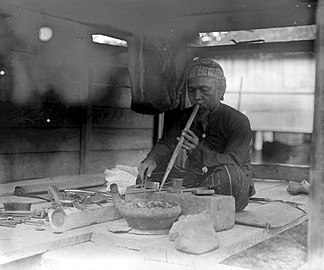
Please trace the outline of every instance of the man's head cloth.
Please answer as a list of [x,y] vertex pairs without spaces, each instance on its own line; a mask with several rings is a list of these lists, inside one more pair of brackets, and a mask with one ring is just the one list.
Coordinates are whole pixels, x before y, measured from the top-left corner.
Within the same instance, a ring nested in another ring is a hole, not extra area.
[[209,77],[217,79],[220,83],[221,90],[222,89],[225,93],[226,85],[226,80],[222,67],[215,61],[209,58],[198,58],[193,60],[187,69],[186,79],[188,80],[195,77]]

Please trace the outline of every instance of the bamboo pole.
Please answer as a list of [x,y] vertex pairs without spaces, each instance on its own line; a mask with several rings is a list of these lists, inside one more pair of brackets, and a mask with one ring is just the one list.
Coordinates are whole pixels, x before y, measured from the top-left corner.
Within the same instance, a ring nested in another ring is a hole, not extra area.
[[[181,136],[177,145],[173,153],[169,162],[165,173],[160,187],[159,191],[161,191],[166,180],[172,168],[181,149],[184,139],[183,135],[181,133]],[[185,129],[189,129],[199,109],[199,104],[196,104],[185,127]]]
[[317,24],[317,36],[315,52],[316,52],[316,70],[315,93],[314,122],[314,128],[312,138],[311,153],[310,176],[311,191],[310,194],[311,199],[310,216],[308,227],[308,269],[324,269],[324,189],[324,0],[319,0],[317,6],[317,12],[316,16]]

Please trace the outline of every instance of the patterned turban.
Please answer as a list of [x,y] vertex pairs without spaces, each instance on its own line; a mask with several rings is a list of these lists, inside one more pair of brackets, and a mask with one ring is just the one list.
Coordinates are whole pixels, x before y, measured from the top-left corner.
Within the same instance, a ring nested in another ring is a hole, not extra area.
[[192,61],[187,70],[187,80],[194,77],[211,77],[223,80],[225,80],[225,78],[223,70],[221,66],[215,61],[209,58],[199,58]]
[[215,61],[210,58],[198,58],[193,60],[187,69],[186,79],[188,80],[195,77],[210,77],[215,78],[220,81],[220,86],[224,91],[225,93],[226,85],[226,80],[222,67]]

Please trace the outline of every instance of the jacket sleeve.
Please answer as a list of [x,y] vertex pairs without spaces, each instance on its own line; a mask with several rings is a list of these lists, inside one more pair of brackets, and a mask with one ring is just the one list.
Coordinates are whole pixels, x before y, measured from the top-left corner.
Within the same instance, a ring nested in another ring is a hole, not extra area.
[[229,128],[229,133],[226,147],[224,153],[219,153],[209,145],[207,141],[202,140],[197,147],[191,154],[191,158],[203,166],[211,167],[216,166],[228,164],[235,164],[239,166],[244,166],[247,160],[250,160],[250,144],[252,137],[252,131],[250,127],[250,123],[248,119],[244,118],[237,121],[233,122]]
[[162,139],[157,142],[149,153],[146,159],[154,160],[157,164],[159,166],[167,165],[173,153],[178,142],[176,138],[181,136],[181,132],[182,130],[187,116],[182,113],[178,112],[174,112],[169,115],[167,119],[166,118],[167,123],[165,123],[165,128]]

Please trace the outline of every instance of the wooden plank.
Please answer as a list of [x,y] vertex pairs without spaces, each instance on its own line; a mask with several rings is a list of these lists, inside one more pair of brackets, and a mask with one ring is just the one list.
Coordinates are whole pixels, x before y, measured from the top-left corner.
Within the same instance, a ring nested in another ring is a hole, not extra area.
[[9,196],[13,195],[14,190],[16,186],[26,185],[30,185],[32,186],[48,184],[69,182],[68,183],[80,182],[84,183],[91,182],[99,183],[104,182],[104,178],[105,176],[102,172],[101,174],[81,175],[68,175],[52,177],[24,180],[20,180],[8,183],[2,184],[0,184],[0,196],[6,197]]
[[128,87],[103,85],[93,84],[90,95],[91,95],[91,100],[94,106],[101,106],[119,108],[128,108],[129,110],[131,103],[131,89]]
[[267,190],[272,189],[278,186],[282,186],[282,183],[284,183],[287,187],[288,183],[286,181],[278,180],[259,179],[253,179],[253,182],[256,183],[257,183],[258,189],[258,191],[263,190]]
[[53,152],[51,153],[41,153],[19,154],[14,154],[0,155],[0,183],[19,180],[55,176],[64,175],[79,174],[79,152]]
[[55,104],[46,104],[35,106],[21,106],[15,105],[5,102],[0,102],[0,127],[48,127],[52,128],[59,127],[79,127],[81,124],[80,119],[80,115],[82,112],[80,107],[71,107],[63,105]]
[[198,8],[196,12],[191,13],[187,13],[185,17],[180,20],[188,31],[204,32],[229,31],[256,29],[279,27],[283,27],[301,25],[307,25],[314,24],[315,22],[316,3],[299,3],[287,1],[276,3],[271,2],[271,4],[264,1],[252,1],[246,6],[240,0],[238,5],[229,7],[229,6],[214,8],[210,10],[201,12]]
[[269,53],[297,52],[314,52],[315,40],[301,40],[299,41],[276,42],[258,43],[247,43],[228,45],[224,45],[201,47],[187,47],[188,58],[189,57],[192,59],[193,56],[205,57],[209,56],[211,57],[228,55],[243,54]]
[[117,108],[101,107],[93,106],[93,127],[120,128],[131,128],[138,129],[149,128],[153,128],[154,117],[151,115],[147,115],[136,113],[129,109]]
[[252,167],[252,178],[267,179],[271,179],[291,181],[297,181],[299,182],[305,179],[308,181],[309,179],[309,166],[295,165],[273,164],[253,164]]
[[148,153],[150,149],[135,149],[133,150],[123,150],[101,151],[91,151],[89,159],[89,163],[87,165],[87,169],[86,173],[93,173],[104,172],[105,169],[109,169],[113,168],[117,165],[121,164],[122,165],[134,166],[137,167],[141,161],[145,158]]
[[122,218],[119,213],[115,207],[113,202],[109,202],[103,204],[97,205],[95,204],[86,206],[86,209],[80,209],[76,208],[68,207],[61,209],[50,210],[48,214],[51,227],[53,228],[55,232],[62,232],[82,227],[106,222]]
[[324,76],[323,78],[324,70],[324,0],[318,1],[317,16],[317,28],[316,53],[316,69],[315,92],[314,125],[314,129],[312,137],[311,152],[310,176],[311,192],[311,211],[308,229],[308,264],[309,269],[324,269],[324,229],[323,225],[324,221],[324,213],[323,209],[324,203]]
[[139,149],[147,149],[153,146],[153,129],[118,129],[94,128],[92,132],[91,149],[100,151],[107,150],[116,150]]
[[0,128],[0,154],[17,153],[46,152],[59,151],[80,151],[80,130],[76,128],[41,128]]
[[0,239],[2,243],[8,243],[9,240],[11,244],[4,244],[0,245],[0,265],[4,264],[46,252],[47,251],[78,244],[90,241],[92,236],[92,232],[93,228],[89,227],[86,227],[81,230],[76,230],[72,231],[67,234],[53,234],[53,230],[50,230],[47,225],[46,230],[41,232],[41,237],[39,232],[35,230],[34,226],[30,226],[22,224],[20,227],[15,229],[2,227],[1,230]]

